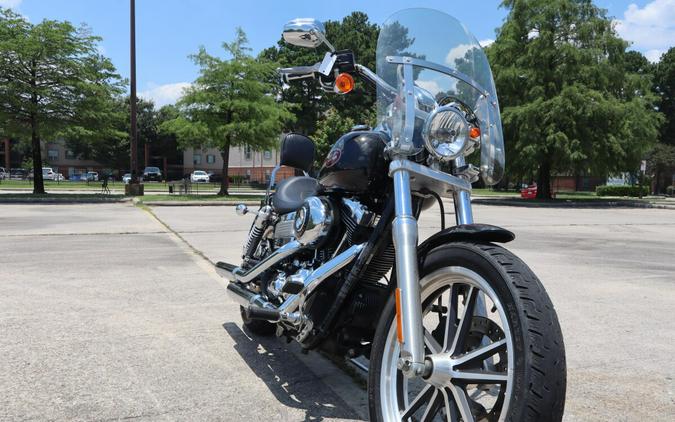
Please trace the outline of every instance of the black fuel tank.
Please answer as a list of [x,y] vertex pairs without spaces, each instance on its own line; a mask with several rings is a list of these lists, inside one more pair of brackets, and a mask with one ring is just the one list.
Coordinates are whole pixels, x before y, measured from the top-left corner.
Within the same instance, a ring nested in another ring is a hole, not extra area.
[[325,160],[319,174],[319,182],[326,190],[339,191],[350,193],[362,193],[371,192],[383,193],[388,179],[388,163],[384,155],[384,151],[387,141],[387,137],[383,132],[369,131],[355,131],[342,136],[333,146]]

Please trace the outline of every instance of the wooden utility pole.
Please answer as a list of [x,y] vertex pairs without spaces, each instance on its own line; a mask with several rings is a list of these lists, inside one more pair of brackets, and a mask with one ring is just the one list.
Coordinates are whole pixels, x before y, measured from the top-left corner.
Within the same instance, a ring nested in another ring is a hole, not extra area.
[[143,195],[143,185],[139,182],[138,153],[137,107],[136,64],[136,56],[135,9],[135,0],[130,0],[130,164],[131,180],[129,184],[125,185],[125,193],[132,196]]
[[130,92],[130,142],[130,162],[132,178],[132,183],[137,183],[138,179],[137,140],[137,100],[136,77],[136,64],[135,19],[135,0],[130,0]]

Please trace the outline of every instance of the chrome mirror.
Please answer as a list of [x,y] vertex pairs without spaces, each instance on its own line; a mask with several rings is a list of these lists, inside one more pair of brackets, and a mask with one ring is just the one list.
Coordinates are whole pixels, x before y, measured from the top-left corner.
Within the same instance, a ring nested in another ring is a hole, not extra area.
[[283,37],[286,42],[293,45],[303,47],[315,48],[324,43],[328,46],[331,51],[335,50],[333,46],[326,40],[324,25],[318,20],[311,18],[296,18],[287,23],[284,27],[283,33]]

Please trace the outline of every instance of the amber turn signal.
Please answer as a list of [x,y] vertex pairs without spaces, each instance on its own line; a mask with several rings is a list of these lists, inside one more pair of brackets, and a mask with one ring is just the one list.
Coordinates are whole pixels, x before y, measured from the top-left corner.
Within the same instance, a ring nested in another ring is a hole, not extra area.
[[353,77],[348,73],[341,73],[336,77],[335,84],[335,88],[337,92],[342,94],[346,94],[352,91],[355,87],[355,83]]
[[479,138],[481,134],[481,132],[479,128],[477,127],[472,127],[469,132],[469,136],[472,138]]

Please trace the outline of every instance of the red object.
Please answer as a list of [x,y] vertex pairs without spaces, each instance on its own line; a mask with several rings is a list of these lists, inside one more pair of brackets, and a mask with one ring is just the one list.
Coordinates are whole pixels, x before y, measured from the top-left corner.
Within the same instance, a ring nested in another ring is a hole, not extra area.
[[521,190],[521,198],[526,199],[535,199],[537,195],[537,187],[536,185],[532,185],[528,187]]

